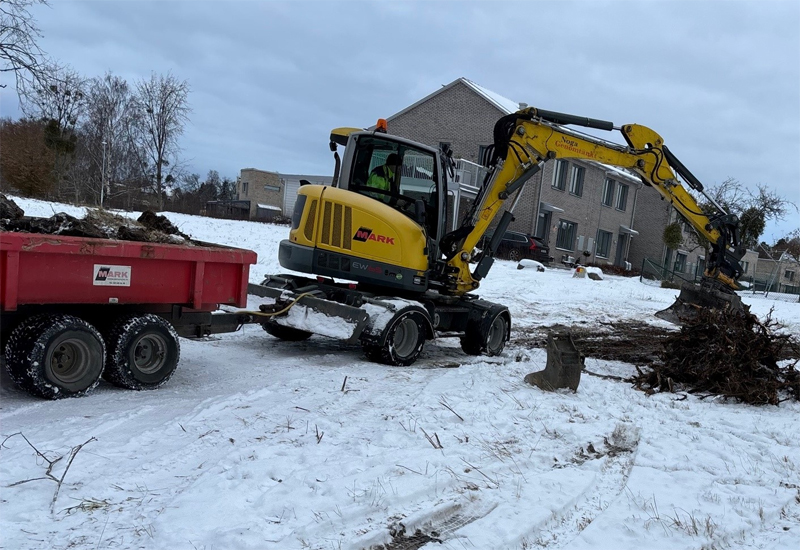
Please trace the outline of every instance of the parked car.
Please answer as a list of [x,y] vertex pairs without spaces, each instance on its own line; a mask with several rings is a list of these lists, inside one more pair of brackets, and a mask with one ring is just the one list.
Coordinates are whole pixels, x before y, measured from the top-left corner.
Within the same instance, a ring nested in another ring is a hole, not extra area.
[[[549,246],[540,239],[523,233],[511,231],[506,231],[501,241],[495,254],[496,258],[518,261],[524,258],[535,260],[543,264],[547,265],[554,259],[549,254]],[[486,245],[492,238],[494,232],[487,232],[478,243],[477,248],[483,250]]]

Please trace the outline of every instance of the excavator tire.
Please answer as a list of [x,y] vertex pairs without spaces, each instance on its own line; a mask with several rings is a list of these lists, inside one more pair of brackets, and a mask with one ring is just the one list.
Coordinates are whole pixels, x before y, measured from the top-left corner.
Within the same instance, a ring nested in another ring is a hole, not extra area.
[[490,356],[496,356],[501,354],[508,339],[510,324],[510,319],[506,310],[500,310],[493,315],[490,322],[473,323],[468,327],[460,341],[462,349],[466,354],[475,356],[483,354]]
[[427,334],[426,318],[422,311],[414,309],[408,309],[396,315],[386,327],[383,334],[376,342],[370,341],[363,341],[362,345],[367,358],[371,361],[394,366],[407,366],[414,363],[422,351]]

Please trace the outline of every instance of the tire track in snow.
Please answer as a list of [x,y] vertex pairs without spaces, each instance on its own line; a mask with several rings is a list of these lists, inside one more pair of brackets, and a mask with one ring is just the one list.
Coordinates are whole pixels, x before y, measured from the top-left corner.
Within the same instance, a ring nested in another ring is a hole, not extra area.
[[610,506],[613,501],[623,492],[633,467],[640,438],[640,429],[628,424],[618,424],[613,433],[606,439],[606,448],[598,452],[604,455],[604,461],[593,483],[585,490],[574,498],[571,503],[556,512],[545,522],[537,525],[520,538],[520,542],[532,543],[539,547],[553,550],[566,547],[573,540]]

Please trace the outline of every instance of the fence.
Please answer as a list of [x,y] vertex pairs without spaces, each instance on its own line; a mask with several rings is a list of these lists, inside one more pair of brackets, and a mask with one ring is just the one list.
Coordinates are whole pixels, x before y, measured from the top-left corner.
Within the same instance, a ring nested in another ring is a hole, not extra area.
[[761,279],[753,277],[749,277],[742,280],[750,284],[749,289],[754,293],[758,292],[769,293],[778,293],[785,294],[800,295],[800,286],[796,285],[791,285],[785,284],[780,281],[770,277]]
[[669,268],[648,258],[644,258],[642,265],[640,277],[642,283],[645,279],[657,281],[664,281],[681,284],[682,282],[695,283],[699,278],[695,268],[692,273],[688,273],[677,270],[673,267]]
[[[650,259],[644,258],[640,278],[641,283],[645,280],[656,281],[665,281],[680,284],[684,282],[693,283],[698,282],[703,275],[698,266],[693,274],[679,271],[669,268]],[[800,285],[788,285],[772,279],[758,279],[751,276],[740,279],[742,290],[757,293],[773,293],[800,296]]]

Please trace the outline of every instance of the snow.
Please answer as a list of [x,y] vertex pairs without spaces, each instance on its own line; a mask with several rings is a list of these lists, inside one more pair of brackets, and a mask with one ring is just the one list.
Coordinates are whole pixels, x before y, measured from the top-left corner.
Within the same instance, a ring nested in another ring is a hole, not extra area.
[[475,83],[467,79],[462,79],[465,83],[473,88],[477,92],[483,96],[507,114],[510,114],[516,112],[521,109],[520,104]]
[[[419,361],[411,367],[388,367],[368,362],[359,347],[317,335],[303,342],[281,342],[251,324],[238,332],[197,341],[182,340],[181,361],[171,380],[157,391],[126,391],[102,382],[84,398],[45,402],[22,393],[4,373],[0,385],[0,529],[3,549],[360,549],[389,542],[391,529],[403,524],[409,534],[418,528],[443,540],[424,548],[512,549],[525,548],[614,549],[741,548],[787,549],[800,547],[800,404],[785,401],[778,407],[753,407],[681,394],[646,395],[615,379],[584,375],[578,391],[545,392],[523,383],[524,375],[545,368],[546,351],[524,345],[525,334],[540,326],[643,321],[659,327],[669,326],[651,314],[671,304],[678,292],[608,274],[601,280],[573,279],[571,269],[518,270],[515,263],[498,260],[478,291],[482,298],[508,305],[513,319],[512,340],[499,358],[464,356],[456,339],[428,341]],[[182,231],[197,239],[257,250],[259,263],[251,269],[250,282],[259,282],[265,273],[285,273],[277,261],[278,242],[287,236],[287,227],[165,213]],[[770,312],[793,334],[800,334],[800,304],[746,292],[742,297],[760,317]],[[84,214],[80,208],[15,198],[28,215]],[[633,365],[587,358],[586,369],[600,374],[629,376]],[[51,476],[64,479],[51,512],[57,483],[46,476],[48,463],[32,447],[53,462]],[[88,440],[69,463],[69,452]],[[257,311],[259,298],[247,306]]]
[[527,267],[531,267],[535,269],[540,272],[545,271],[545,266],[541,263],[537,261],[529,259],[523,259],[518,262],[517,269],[523,269]]

